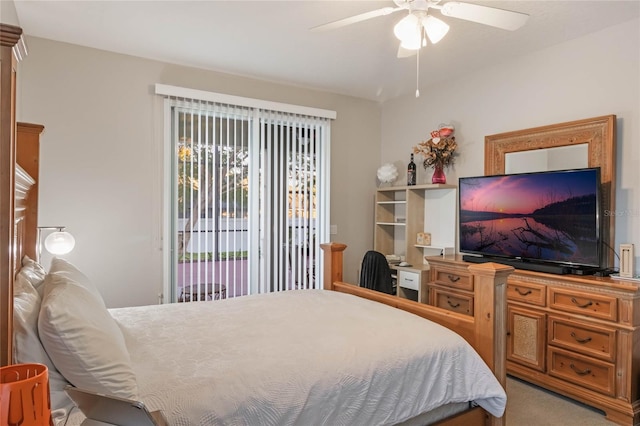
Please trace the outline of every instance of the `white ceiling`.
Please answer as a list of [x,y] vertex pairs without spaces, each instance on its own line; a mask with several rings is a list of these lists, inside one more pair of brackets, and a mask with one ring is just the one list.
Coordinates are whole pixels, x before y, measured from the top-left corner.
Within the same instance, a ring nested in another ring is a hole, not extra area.
[[[91,0],[55,1],[14,0],[20,26],[29,35],[157,60],[318,89],[380,101],[416,92],[416,57],[400,59],[396,57],[398,42],[392,34],[393,25],[405,15],[401,12],[325,32],[310,32],[311,27],[386,6],[394,6],[392,1],[177,1],[95,1]],[[451,30],[439,44],[425,47],[420,56],[420,87],[424,89],[428,85],[584,35],[640,16],[640,0],[568,1],[472,1],[468,2],[526,13],[531,16],[525,26],[513,32],[434,14],[450,24]]]

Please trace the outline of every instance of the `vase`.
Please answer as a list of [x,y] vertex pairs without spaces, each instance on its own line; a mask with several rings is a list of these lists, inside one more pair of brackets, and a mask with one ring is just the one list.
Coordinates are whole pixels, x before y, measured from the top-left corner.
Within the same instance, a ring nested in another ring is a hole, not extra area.
[[446,182],[446,176],[441,165],[438,165],[434,166],[434,172],[432,176],[432,183],[435,184],[445,184]]

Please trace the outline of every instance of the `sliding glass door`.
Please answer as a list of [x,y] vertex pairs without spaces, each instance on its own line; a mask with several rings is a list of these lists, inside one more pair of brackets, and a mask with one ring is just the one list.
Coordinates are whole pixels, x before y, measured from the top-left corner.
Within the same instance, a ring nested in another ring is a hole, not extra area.
[[167,115],[171,122],[169,150],[171,159],[170,199],[169,266],[171,301],[216,300],[256,293],[320,287],[318,244],[328,237],[328,123],[325,119],[224,104],[176,99],[167,99]]
[[277,291],[296,288],[316,288],[316,278],[318,251],[318,235],[322,228],[318,215],[319,187],[318,171],[321,167],[318,152],[322,130],[303,122],[291,122],[276,115],[260,121],[260,157],[261,168],[264,172],[261,177],[266,183],[261,188],[259,211],[263,212],[260,219],[261,243],[266,252],[261,257],[261,277],[266,278],[260,283],[264,286],[260,291]]

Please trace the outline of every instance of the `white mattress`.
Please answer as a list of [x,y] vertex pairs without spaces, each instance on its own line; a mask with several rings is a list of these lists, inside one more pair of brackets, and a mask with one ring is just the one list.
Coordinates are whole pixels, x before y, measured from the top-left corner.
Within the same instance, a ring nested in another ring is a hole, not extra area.
[[[298,290],[210,302],[199,302],[116,309],[109,310],[123,331],[137,377],[141,398],[151,410],[162,409],[171,425],[385,425],[396,424],[448,403],[474,401],[495,416],[502,416],[506,405],[506,394],[492,373],[476,352],[459,336],[443,327],[403,311],[353,296],[330,291],[316,290]],[[73,412],[68,424],[78,424],[82,418]]]

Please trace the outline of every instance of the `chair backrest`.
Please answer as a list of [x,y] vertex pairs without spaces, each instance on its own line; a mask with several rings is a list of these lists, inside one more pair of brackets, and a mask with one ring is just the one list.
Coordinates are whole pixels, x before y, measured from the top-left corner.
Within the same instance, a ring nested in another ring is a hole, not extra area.
[[360,281],[360,286],[389,294],[393,294],[393,286],[391,272],[387,259],[382,253],[372,250],[365,253],[361,266]]

